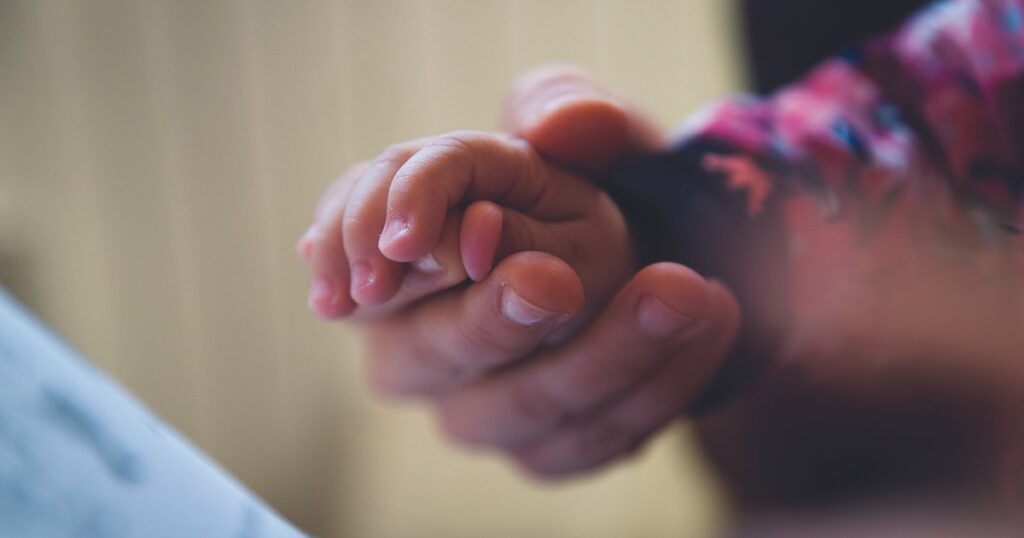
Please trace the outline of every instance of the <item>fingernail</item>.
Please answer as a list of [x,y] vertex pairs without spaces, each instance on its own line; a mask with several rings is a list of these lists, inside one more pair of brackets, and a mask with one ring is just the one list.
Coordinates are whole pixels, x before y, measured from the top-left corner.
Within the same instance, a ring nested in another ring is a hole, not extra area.
[[351,272],[352,280],[351,287],[353,292],[368,287],[374,283],[375,277],[371,264],[367,261],[360,261],[353,264]]
[[433,275],[441,273],[443,270],[442,266],[432,254],[428,254],[427,256],[416,261],[411,265],[418,271],[425,274]]
[[409,225],[405,219],[398,217],[393,217],[387,221],[380,237],[379,244],[382,245],[393,241],[408,231]]
[[640,301],[637,314],[639,326],[650,335],[657,337],[665,337],[674,335],[697,328],[702,320],[686,315],[671,307],[656,296],[650,295]]
[[511,289],[505,289],[502,295],[501,305],[501,309],[504,316],[514,323],[524,326],[533,326],[555,317],[555,313],[543,309],[523,299]]
[[334,288],[330,281],[323,277],[318,277],[313,282],[310,289],[308,304],[310,309],[315,312],[323,314],[329,310],[334,300]]

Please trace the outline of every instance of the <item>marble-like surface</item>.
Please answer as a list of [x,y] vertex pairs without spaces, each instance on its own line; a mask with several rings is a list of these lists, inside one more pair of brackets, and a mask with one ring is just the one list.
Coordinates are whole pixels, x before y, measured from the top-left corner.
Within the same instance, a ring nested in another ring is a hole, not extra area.
[[60,537],[202,537],[207,538],[298,537],[303,535],[165,424],[119,386],[71,350],[0,289],[0,537],[35,538]]

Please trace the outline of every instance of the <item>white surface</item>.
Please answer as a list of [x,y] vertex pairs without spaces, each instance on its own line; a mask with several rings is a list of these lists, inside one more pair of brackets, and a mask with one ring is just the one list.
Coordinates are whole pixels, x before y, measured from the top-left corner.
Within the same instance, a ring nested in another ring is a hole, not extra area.
[[27,316],[14,302],[0,291],[0,537],[237,537],[296,537],[300,534],[108,379]]

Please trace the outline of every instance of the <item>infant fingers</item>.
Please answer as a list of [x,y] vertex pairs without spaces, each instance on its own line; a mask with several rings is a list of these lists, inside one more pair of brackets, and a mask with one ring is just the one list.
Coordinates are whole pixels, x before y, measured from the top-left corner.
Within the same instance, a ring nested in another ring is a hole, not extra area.
[[[380,251],[394,261],[413,261],[426,255],[438,241],[443,216],[450,208],[479,200],[490,200],[543,219],[560,219],[575,217],[584,210],[586,202],[579,194],[583,180],[562,172],[561,176],[523,141],[489,133],[457,132],[435,138],[408,160],[395,175],[387,199],[387,221],[379,243]],[[572,195],[563,196],[568,182],[574,180]]]
[[628,454],[683,411],[706,384],[731,346],[738,329],[739,311],[734,299],[720,284],[712,284],[712,309],[709,327],[685,346],[676,350],[658,371],[616,403],[540,441],[513,450],[513,455],[519,464],[531,473],[544,477],[558,477],[596,467],[608,461]]
[[390,147],[373,161],[355,166],[329,187],[317,207],[312,224],[296,246],[299,254],[310,263],[313,280],[310,293],[310,308],[324,317],[331,318],[353,315],[360,319],[373,319],[391,313],[426,295],[455,285],[465,280],[466,274],[459,255],[459,234],[462,211],[452,210],[441,216],[442,236],[427,254],[408,265],[395,262],[381,255],[377,246],[384,219],[387,194],[396,171],[427,143],[424,139]]
[[583,291],[578,278],[565,263],[549,255],[536,252],[523,252],[504,260],[485,281],[458,292],[432,299],[384,323],[370,326],[370,375],[372,383],[382,392],[393,396],[435,395],[472,380],[488,371],[511,363],[528,354],[579,313],[583,303]]
[[460,239],[460,252],[467,275],[475,281],[485,279],[493,264],[516,252],[539,251],[554,255],[569,264],[576,272],[583,283],[588,302],[588,308],[603,305],[634,270],[634,261],[628,252],[610,259],[605,253],[609,251],[622,252],[616,245],[627,245],[629,241],[626,228],[610,199],[598,191],[594,196],[576,194],[577,199],[587,199],[593,213],[576,218],[543,221],[517,210],[506,208],[489,201],[474,202],[466,209]]
[[355,306],[348,295],[349,279],[349,269],[344,254],[343,240],[341,226],[348,194],[357,179],[368,166],[366,162],[352,167],[328,189],[319,205],[312,224],[300,240],[296,250],[309,262],[312,279],[309,297],[309,308],[320,316],[331,319],[346,315],[352,311]]
[[465,281],[467,276],[459,255],[459,233],[463,221],[461,212],[451,211],[447,216],[441,240],[431,253],[425,257],[409,264],[405,269],[405,275],[398,290],[393,297],[383,303],[372,306],[359,306],[352,315],[353,319],[364,321],[377,320],[393,314],[397,311],[424,297],[457,285]]
[[[354,301],[365,306],[379,305],[394,296],[401,283],[404,267],[384,257],[378,249],[377,245],[384,223],[387,194],[395,174],[423,145],[424,141],[415,141],[388,148],[370,164],[356,183],[348,197],[343,223],[344,247],[351,275],[351,295]],[[442,213],[437,224],[439,228],[444,225],[444,217]]]

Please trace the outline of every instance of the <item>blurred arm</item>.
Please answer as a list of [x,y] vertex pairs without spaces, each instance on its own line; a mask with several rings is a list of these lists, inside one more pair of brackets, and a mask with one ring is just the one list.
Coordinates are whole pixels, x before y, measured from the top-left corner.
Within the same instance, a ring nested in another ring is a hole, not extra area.
[[744,336],[723,374],[727,386],[740,386],[768,366],[760,359],[785,344],[782,335],[842,283],[885,270],[895,261],[961,259],[965,274],[984,277],[1020,272],[1020,195],[1024,177],[1021,149],[1024,145],[1024,2],[1017,0],[954,0],[932,5],[896,30],[822,64],[805,78],[767,98],[735,98],[712,105],[684,126],[682,138],[672,152],[622,161],[609,175],[607,183],[640,229],[646,261],[674,260],[726,281],[737,294],[745,314]]

